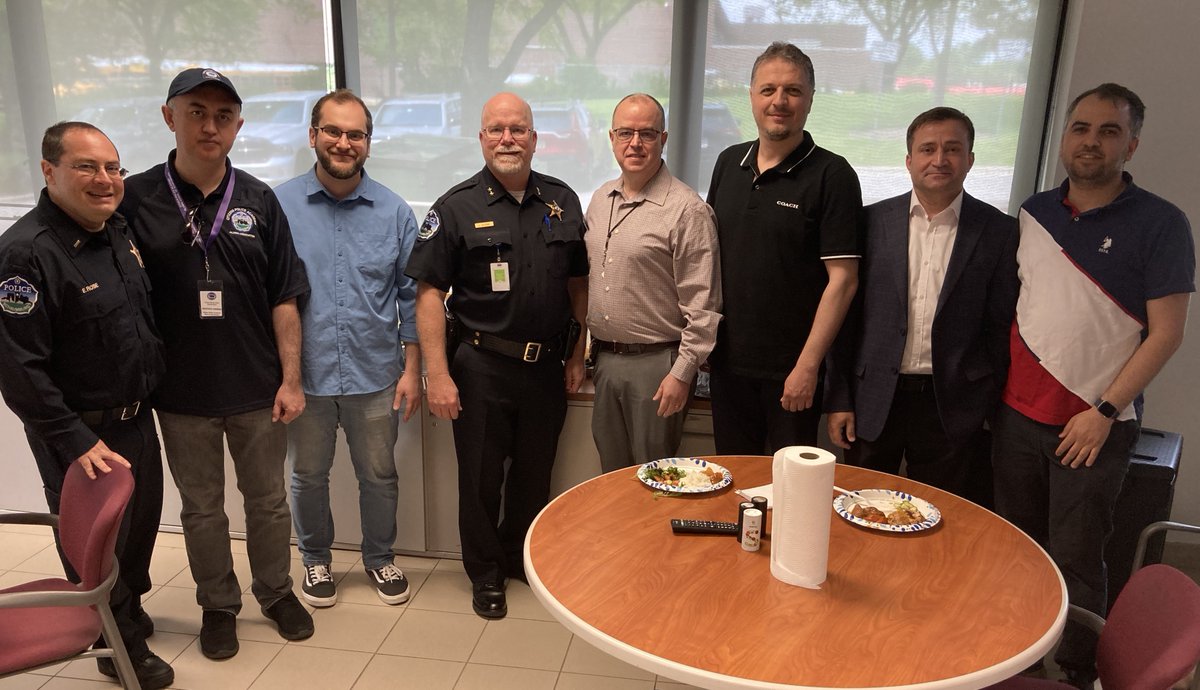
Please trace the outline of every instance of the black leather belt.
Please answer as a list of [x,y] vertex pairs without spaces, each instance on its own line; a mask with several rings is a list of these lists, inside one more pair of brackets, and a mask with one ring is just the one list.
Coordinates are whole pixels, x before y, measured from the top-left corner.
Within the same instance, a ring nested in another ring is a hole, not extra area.
[[99,410],[82,411],[78,413],[81,420],[88,426],[102,426],[114,421],[127,421],[136,418],[140,411],[141,402],[137,401],[128,406]]
[[653,343],[620,343],[593,339],[593,349],[603,352],[609,352],[621,355],[635,355],[668,349],[675,349],[680,345],[680,341],[676,341]]
[[933,375],[899,374],[897,382],[897,390],[904,392],[924,392],[933,390]]
[[459,338],[461,342],[470,344],[478,348],[534,364],[544,357],[558,356],[562,355],[563,345],[561,335],[545,342],[525,341],[527,342],[513,341],[490,334],[477,331],[464,331]]

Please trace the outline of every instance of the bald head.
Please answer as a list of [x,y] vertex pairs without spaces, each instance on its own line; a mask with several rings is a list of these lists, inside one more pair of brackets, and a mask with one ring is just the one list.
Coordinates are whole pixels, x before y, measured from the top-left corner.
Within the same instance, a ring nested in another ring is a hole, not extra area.
[[480,140],[483,157],[488,168],[506,188],[515,191],[524,189],[530,172],[532,156],[536,148],[537,135],[533,128],[533,119],[531,109],[528,103],[513,93],[502,92],[489,99],[482,110]]

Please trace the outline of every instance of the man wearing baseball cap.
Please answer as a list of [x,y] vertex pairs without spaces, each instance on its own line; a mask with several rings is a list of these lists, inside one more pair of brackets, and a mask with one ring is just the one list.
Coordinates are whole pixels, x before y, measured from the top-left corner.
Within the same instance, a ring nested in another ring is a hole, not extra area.
[[231,165],[227,157],[242,124],[240,96],[230,79],[211,68],[190,68],[172,80],[162,113],[177,142],[166,162],[128,179],[121,209],[132,227],[151,281],[154,312],[165,343],[166,374],[152,398],[161,430],[169,467],[182,499],[181,519],[191,572],[197,585],[197,601],[203,610],[200,650],[211,659],[227,658],[237,653],[236,617],[242,606],[241,587],[234,572],[227,516],[224,509],[226,442],[244,502],[252,594],[286,640],[305,639],[313,634],[313,619],[294,595],[289,574],[291,522],[285,485],[286,425],[304,410],[300,374],[300,323],[296,300],[309,292],[304,268],[295,251],[287,220],[269,186]]

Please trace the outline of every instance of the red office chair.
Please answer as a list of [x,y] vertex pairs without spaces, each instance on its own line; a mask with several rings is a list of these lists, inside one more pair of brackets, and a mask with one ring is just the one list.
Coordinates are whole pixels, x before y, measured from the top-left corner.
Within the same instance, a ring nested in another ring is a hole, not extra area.
[[[0,523],[49,525],[58,528],[61,547],[82,581],[77,585],[61,578],[43,579],[0,590],[0,678],[76,658],[113,657],[123,687],[136,690],[140,687],[109,606],[109,595],[119,573],[114,550],[124,511],[133,489],[133,478],[128,468],[110,462],[111,472],[90,480],[79,463],[73,463],[67,472],[61,494],[60,515],[20,514],[0,515]],[[111,648],[88,650],[102,631]]]
[[[1186,676],[1200,660],[1200,587],[1190,577],[1170,566],[1158,564],[1145,567],[1134,573],[1117,598],[1107,620],[1072,606],[1070,613],[1072,618],[1095,629],[1100,634],[1097,649],[1097,669],[1102,690],[1167,690]],[[988,690],[1060,690],[1066,686],[1053,681],[1022,677],[1016,677],[993,686]]]

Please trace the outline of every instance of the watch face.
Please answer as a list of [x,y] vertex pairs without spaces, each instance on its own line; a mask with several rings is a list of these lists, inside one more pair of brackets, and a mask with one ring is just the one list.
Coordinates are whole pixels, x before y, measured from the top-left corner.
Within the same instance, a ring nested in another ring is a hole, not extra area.
[[1107,401],[1102,400],[1097,405],[1097,410],[1105,417],[1109,419],[1115,419],[1119,414],[1119,410],[1112,404]]

